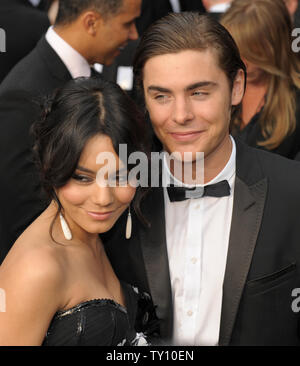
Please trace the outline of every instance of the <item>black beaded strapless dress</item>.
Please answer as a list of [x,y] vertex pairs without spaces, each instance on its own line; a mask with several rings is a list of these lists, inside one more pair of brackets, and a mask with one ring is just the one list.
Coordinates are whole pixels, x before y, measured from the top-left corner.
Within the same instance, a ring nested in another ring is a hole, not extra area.
[[150,301],[150,296],[144,293],[140,293],[136,288],[128,284],[121,282],[123,292],[125,299],[126,307],[123,306],[110,299],[95,299],[81,303],[67,310],[56,313],[52,320],[42,346],[95,346],[148,345],[143,333],[138,333],[135,329],[135,325],[138,312],[141,313],[139,307],[140,300],[145,301]]

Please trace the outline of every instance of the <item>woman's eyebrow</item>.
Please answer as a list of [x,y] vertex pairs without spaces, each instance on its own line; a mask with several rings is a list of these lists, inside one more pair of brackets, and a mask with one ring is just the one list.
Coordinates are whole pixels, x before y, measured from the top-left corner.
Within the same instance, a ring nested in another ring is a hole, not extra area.
[[79,170],[83,172],[94,174],[97,174],[95,172],[91,170],[86,168],[79,165],[77,166],[77,170]]

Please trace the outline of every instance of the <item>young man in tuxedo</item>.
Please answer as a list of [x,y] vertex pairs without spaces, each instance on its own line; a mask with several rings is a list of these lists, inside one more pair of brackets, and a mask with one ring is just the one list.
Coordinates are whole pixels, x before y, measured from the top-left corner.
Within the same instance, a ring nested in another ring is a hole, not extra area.
[[[156,137],[160,140],[163,150],[170,154],[177,152],[182,161],[196,166],[198,152],[204,152],[204,186],[196,187],[196,191],[202,188],[203,196],[191,195],[192,190],[163,159],[161,176],[169,176],[176,186],[151,188],[144,200],[141,209],[149,225],[140,224],[132,211],[132,233],[130,239],[125,239],[126,214],[121,218],[118,225],[103,239],[110,259],[119,277],[151,293],[160,325],[160,335],[167,344],[190,345],[299,345],[299,309],[292,305],[300,285],[300,227],[299,222],[300,188],[300,164],[247,146],[230,136],[230,123],[234,114],[238,112],[244,92],[246,70],[234,41],[224,27],[207,15],[184,13],[169,15],[144,34],[135,58],[134,69]],[[192,159],[185,161],[187,152],[191,153]]]
[[66,0],[61,1],[55,25],[48,30],[31,53],[18,63],[1,84],[0,91],[0,170],[3,174],[0,183],[1,196],[0,201],[0,264],[13,243],[29,224],[35,219],[45,206],[40,196],[40,186],[32,156],[31,150],[32,140],[29,133],[31,124],[41,113],[37,101],[50,94],[56,89],[72,78],[81,77],[89,77],[93,71],[90,66],[96,62],[108,65],[112,63],[115,57],[119,55],[121,49],[130,41],[138,38],[134,20],[140,15],[141,0]]

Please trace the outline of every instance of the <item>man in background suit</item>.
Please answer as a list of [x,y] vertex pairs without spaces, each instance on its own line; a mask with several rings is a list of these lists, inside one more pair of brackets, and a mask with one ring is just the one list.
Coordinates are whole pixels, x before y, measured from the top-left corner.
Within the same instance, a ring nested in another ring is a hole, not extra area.
[[32,140],[29,133],[32,122],[39,117],[40,109],[36,101],[49,94],[72,78],[85,76],[89,77],[93,71],[89,66],[97,62],[108,65],[120,54],[120,50],[130,41],[138,38],[134,20],[140,15],[141,0],[120,0],[113,3],[109,0],[96,0],[92,1],[76,0],[65,0],[60,2],[59,10],[55,26],[51,27],[32,52],[15,66],[3,82],[0,88],[0,171],[5,172],[0,182],[0,191],[4,193],[0,197],[0,264],[14,242],[23,231],[38,215],[45,207],[45,202],[41,200],[40,186],[31,152]]
[[34,48],[41,37],[47,30],[50,24],[48,17],[46,13],[33,7],[28,0],[0,0],[0,28],[4,29],[6,36],[6,52],[0,53],[0,83],[13,67]]
[[[230,121],[239,108],[244,93],[246,68],[241,59],[237,47],[226,29],[210,16],[187,13],[169,15],[146,33],[138,48],[134,64],[135,76],[145,101],[145,105],[155,133],[165,152],[161,161],[161,180],[163,184],[158,187],[152,187],[142,203],[141,210],[148,225],[143,225],[131,209],[131,216],[124,214],[110,232],[103,236],[107,253],[118,277],[151,294],[160,324],[160,335],[167,344],[188,345],[300,345],[299,326],[300,256],[300,233],[299,216],[300,194],[300,163],[269,153],[251,148],[232,138],[229,133]],[[181,174],[183,169],[191,167],[198,184],[192,184]],[[130,239],[124,238],[127,218],[132,216],[132,231]],[[177,152],[175,161],[181,170],[176,170],[168,161],[169,154]],[[197,174],[197,163],[200,168],[200,175]],[[196,156],[203,151],[204,156]]]

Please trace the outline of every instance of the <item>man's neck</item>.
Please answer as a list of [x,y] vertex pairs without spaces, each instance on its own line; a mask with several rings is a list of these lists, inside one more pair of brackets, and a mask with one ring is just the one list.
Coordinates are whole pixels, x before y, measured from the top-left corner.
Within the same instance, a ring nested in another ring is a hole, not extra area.
[[207,156],[204,156],[204,182],[205,184],[209,182],[219,175],[220,173],[225,167],[229,160],[231,156],[232,150],[232,143],[231,139],[229,135],[227,135],[217,149]]
[[81,33],[76,26],[69,25],[67,26],[59,26],[55,25],[53,28],[54,31],[67,43],[75,50],[85,58],[89,64],[91,64],[89,55],[87,51],[85,45],[87,44],[82,39]]
[[173,177],[177,180],[187,185],[201,185],[206,184],[211,181],[215,178],[223,171],[230,159],[233,149],[233,144],[229,135],[227,135],[223,140],[216,150],[204,157],[199,155],[199,158],[190,163],[186,162],[183,163],[176,160],[167,161],[167,164]]

